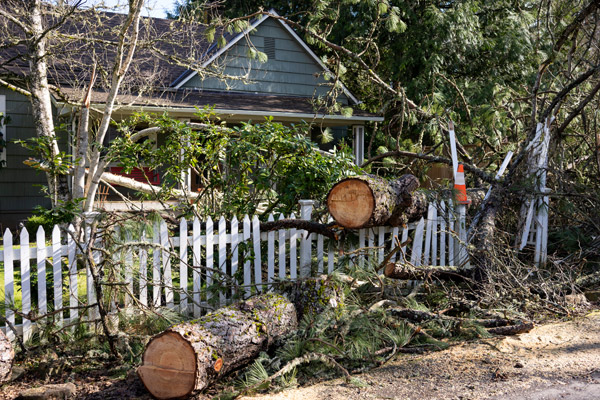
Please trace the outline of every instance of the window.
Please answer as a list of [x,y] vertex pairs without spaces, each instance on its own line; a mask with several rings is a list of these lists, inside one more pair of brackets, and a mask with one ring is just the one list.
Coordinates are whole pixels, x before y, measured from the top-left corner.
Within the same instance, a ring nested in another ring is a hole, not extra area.
[[354,141],[354,146],[355,164],[361,166],[364,160],[364,126],[360,125],[353,125]]

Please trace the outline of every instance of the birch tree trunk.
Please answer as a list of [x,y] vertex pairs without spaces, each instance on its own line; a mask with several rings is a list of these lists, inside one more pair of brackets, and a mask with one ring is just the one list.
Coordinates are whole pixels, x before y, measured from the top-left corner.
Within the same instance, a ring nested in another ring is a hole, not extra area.
[[119,33],[119,37],[112,74],[110,90],[106,102],[102,118],[95,140],[96,144],[91,152],[88,179],[85,188],[85,194],[86,200],[84,204],[84,212],[88,212],[92,211],[95,199],[96,192],[100,183],[101,177],[107,165],[107,161],[101,158],[101,147],[109,128],[117,96],[124,78],[129,69],[135,53],[140,31],[140,21],[141,11],[144,1],[142,0],[129,0],[129,13]]
[[[28,78],[29,90],[31,94],[32,111],[37,137],[45,139],[48,153],[44,161],[51,165],[62,162],[59,158],[59,149],[55,132],[50,93],[47,74],[46,51],[47,33],[44,29],[41,10],[42,0],[34,0],[29,2],[31,19],[30,20],[30,32],[28,32],[28,49],[31,56],[30,61],[30,74]],[[68,184],[66,175],[54,173],[52,168],[46,171],[47,180],[53,207],[60,202],[70,199]]]

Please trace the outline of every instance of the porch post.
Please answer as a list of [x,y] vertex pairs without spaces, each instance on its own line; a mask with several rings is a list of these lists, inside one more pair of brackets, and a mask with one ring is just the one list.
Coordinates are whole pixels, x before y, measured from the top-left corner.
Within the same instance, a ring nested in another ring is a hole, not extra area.
[[353,125],[352,128],[353,129],[354,143],[353,147],[355,160],[355,164],[359,166],[363,164],[364,158],[364,125]]
[[[187,169],[181,172],[181,189],[185,192],[189,192],[191,189],[191,168],[187,168]],[[183,122],[187,123],[191,122],[189,118],[181,118],[180,120]],[[183,161],[184,155],[184,149],[181,149],[180,160],[181,161]],[[189,143],[189,139],[187,139],[185,144],[188,145]]]

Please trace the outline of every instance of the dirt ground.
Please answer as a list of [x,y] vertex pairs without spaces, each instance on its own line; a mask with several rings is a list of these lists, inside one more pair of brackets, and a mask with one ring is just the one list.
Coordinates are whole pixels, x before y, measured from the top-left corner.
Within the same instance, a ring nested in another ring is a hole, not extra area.
[[[322,383],[312,386],[288,390],[277,394],[248,397],[244,400],[295,400],[412,399],[506,399],[510,400],[523,399],[539,400],[562,399],[578,400],[600,399],[600,311],[595,311],[585,316],[569,321],[536,326],[531,332],[512,337],[485,339],[453,346],[447,350],[423,355],[403,355],[378,369],[357,376],[359,383],[347,384],[341,379]],[[134,372],[130,372],[126,379],[111,378],[105,374],[91,374],[70,379],[78,388],[77,399],[150,399]],[[13,399],[24,389],[40,383],[26,379],[21,379],[0,388],[0,399]]]
[[528,333],[512,337],[488,339],[454,346],[447,350],[424,355],[404,355],[376,370],[357,376],[365,385],[346,384],[343,380],[325,382],[314,386],[292,389],[278,394],[243,398],[247,400],[303,400],[396,399],[400,400],[419,399],[509,399],[547,400],[554,399],[587,400],[600,399],[600,311],[595,311],[583,317],[569,321],[537,326]]

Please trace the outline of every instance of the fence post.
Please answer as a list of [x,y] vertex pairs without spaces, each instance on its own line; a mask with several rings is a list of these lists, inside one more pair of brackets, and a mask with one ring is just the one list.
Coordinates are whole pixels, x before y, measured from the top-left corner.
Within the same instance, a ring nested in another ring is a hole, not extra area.
[[[101,212],[84,212],[85,226],[85,241],[86,245],[91,247],[95,245],[91,241],[92,232],[91,231],[94,221],[99,218]],[[88,264],[86,268],[86,286],[87,304],[90,305],[97,302],[92,273]],[[88,310],[88,320],[93,321],[99,316],[98,307],[90,307]],[[100,262],[100,252],[94,251],[93,258],[96,265]],[[88,251],[87,247],[86,247],[86,251]]]
[[456,205],[456,209],[458,216],[458,237],[457,244],[458,244],[455,255],[457,258],[455,265],[459,266],[468,263],[467,242],[466,215],[466,211],[467,205],[459,203]]
[[[306,231],[302,231],[302,238],[300,248],[300,262],[299,277],[304,278],[309,277],[311,273],[311,247],[312,235]],[[311,200],[299,200],[300,210],[300,219],[310,221],[315,201]]]

